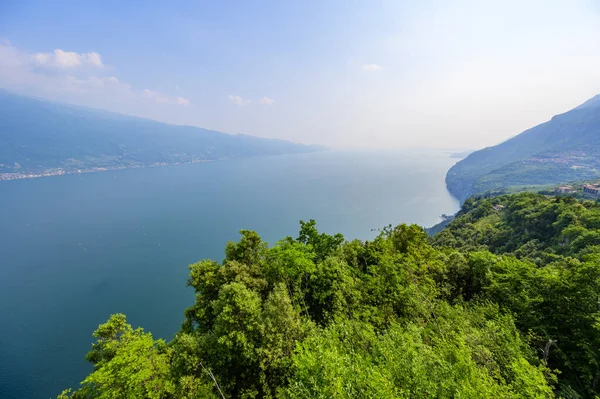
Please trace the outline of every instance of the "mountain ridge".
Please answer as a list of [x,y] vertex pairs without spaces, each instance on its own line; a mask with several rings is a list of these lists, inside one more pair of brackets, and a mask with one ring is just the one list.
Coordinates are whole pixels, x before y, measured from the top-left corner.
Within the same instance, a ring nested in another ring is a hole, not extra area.
[[0,150],[0,180],[5,180],[84,172],[218,160],[241,157],[311,152],[325,150],[323,146],[299,144],[283,140],[261,138],[245,134],[230,134],[188,125],[177,125],[104,110],[54,102],[36,98],[18,95],[0,88],[0,141],[4,144]]
[[446,175],[446,183],[450,192],[462,202],[472,195],[490,192],[499,192],[514,187],[549,184],[590,179],[600,176],[600,95],[597,95],[572,110],[556,115],[549,120],[531,128],[495,146],[488,147],[474,152],[453,166]]

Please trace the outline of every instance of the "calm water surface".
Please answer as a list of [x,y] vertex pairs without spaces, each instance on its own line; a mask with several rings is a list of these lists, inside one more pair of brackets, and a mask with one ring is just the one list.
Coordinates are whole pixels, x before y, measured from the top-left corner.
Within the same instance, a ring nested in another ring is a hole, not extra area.
[[270,244],[287,235],[297,236],[299,219],[316,219],[320,229],[330,233],[342,232],[347,238],[371,239],[377,234],[370,229],[405,222],[429,226],[438,222],[440,214],[458,211],[458,204],[445,189],[444,178],[447,169],[457,161],[440,153],[362,152],[327,152],[311,154],[259,158],[4,182],[0,182],[0,398],[54,398],[63,388],[77,385],[92,368],[83,359],[92,342],[91,332],[112,313],[123,312],[134,326],[142,326],[158,337],[170,338],[178,329],[183,317],[183,310],[193,302],[193,291],[185,286],[189,264],[203,258],[222,259],[225,242],[238,239],[238,229],[254,229]]

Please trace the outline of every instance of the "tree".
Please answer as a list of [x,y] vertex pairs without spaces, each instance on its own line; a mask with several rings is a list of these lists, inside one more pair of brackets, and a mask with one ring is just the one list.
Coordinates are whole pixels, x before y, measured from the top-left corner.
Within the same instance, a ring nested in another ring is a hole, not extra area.
[[204,260],[190,265],[188,284],[195,289],[195,301],[186,311],[183,326],[170,343],[153,339],[150,334],[130,326],[123,315],[114,315],[94,332],[96,340],[86,358],[95,366],[78,391],[64,391],[59,398],[251,398],[368,397],[391,398],[453,397],[474,398],[593,398],[600,394],[600,277],[599,204],[524,194],[470,199],[452,222],[434,238],[428,238],[421,227],[413,225],[386,226],[374,240],[345,242],[342,236],[319,233],[315,221],[301,222],[299,238],[286,237],[269,248],[254,231],[242,230],[240,241],[227,244],[223,262]]
[[[82,383],[82,387],[70,395],[72,399],[87,398],[109,399],[124,398],[138,398],[159,399],[173,397],[176,391],[175,383],[171,380],[169,365],[171,351],[163,340],[153,340],[151,333],[146,333],[140,328],[134,330],[126,321],[124,314],[117,314],[111,316],[107,322],[99,326],[93,334],[96,340],[86,358],[94,364],[94,370]],[[63,397],[70,397],[68,392],[63,392]]]

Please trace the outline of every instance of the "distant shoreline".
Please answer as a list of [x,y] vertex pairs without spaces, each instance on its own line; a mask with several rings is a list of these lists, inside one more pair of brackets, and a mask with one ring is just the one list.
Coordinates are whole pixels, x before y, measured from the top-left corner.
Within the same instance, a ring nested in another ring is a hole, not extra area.
[[52,169],[37,173],[0,173],[0,181],[7,181],[16,180],[31,179],[56,176],[69,175],[88,173],[114,171],[119,170],[136,169],[150,167],[172,166],[173,165],[187,164],[202,163],[218,161],[219,160],[194,160],[187,162],[159,163],[144,165],[119,166],[113,167],[103,167],[80,169],[67,170],[62,168]]

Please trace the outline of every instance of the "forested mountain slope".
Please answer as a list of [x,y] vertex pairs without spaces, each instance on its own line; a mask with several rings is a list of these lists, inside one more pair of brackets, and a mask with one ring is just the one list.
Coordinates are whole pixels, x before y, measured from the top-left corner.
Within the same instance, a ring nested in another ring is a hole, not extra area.
[[570,111],[554,117],[550,120],[524,132],[500,144],[477,151],[460,161],[447,172],[446,181],[448,188],[453,195],[462,201],[474,194],[496,191],[512,187],[553,184],[591,179],[600,176],[600,94]]
[[208,397],[245,398],[375,398],[592,398],[600,393],[600,341],[598,300],[600,293],[600,205],[589,201],[581,202],[568,197],[550,198],[530,193],[467,201],[458,216],[443,231],[431,239],[416,225],[387,226],[374,241],[346,241],[340,234],[332,236],[318,231],[314,222],[302,222],[298,238],[287,237],[270,247],[253,231],[243,231],[239,242],[226,245],[224,261],[203,260],[190,266],[189,284],[196,292],[195,302],[187,309],[180,332],[168,343],[127,324],[124,315],[114,315],[93,334],[96,340],[86,358],[95,366],[78,391],[61,393],[60,398],[204,398]]
[[311,152],[324,148],[317,146],[308,146],[280,140],[266,139],[245,135],[232,135],[190,126],[179,126],[98,110],[45,101],[16,95],[0,88],[0,178],[5,179],[24,177],[33,174],[56,174],[90,170],[135,167],[162,164],[169,164],[261,155],[273,155],[289,153]]

